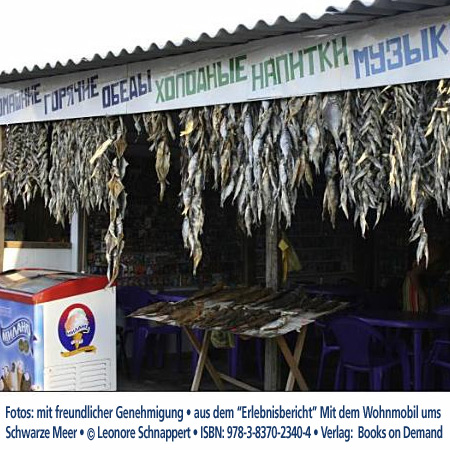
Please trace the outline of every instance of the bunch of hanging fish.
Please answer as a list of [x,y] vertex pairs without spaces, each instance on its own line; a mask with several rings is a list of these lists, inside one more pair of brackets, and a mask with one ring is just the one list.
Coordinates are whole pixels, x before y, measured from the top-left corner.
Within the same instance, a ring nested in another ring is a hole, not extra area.
[[[203,194],[207,181],[219,192],[221,207],[228,203],[236,205],[240,225],[250,237],[253,227],[261,224],[263,219],[289,227],[294,213],[299,189],[307,196],[313,191],[314,174],[324,173],[323,218],[328,217],[334,227],[339,208],[360,227],[364,237],[369,227],[377,224],[389,205],[400,204],[411,217],[410,241],[418,241],[416,259],[428,258],[428,236],[424,221],[424,210],[433,203],[440,213],[450,210],[450,80],[313,95],[305,97],[187,109],[180,112],[181,182],[180,202],[183,216],[182,235],[184,245],[193,259],[194,275],[202,258],[201,236],[204,222]],[[110,225],[106,238],[110,280],[115,278],[123,245],[123,219],[126,203],[126,195],[122,182],[126,167],[123,155],[126,147],[125,128],[120,118],[101,118],[54,122],[49,152],[48,147],[48,124],[11,125],[6,129],[7,144],[0,163],[4,202],[14,201],[21,197],[25,206],[39,191],[57,222],[62,222],[80,208],[88,210],[110,207]],[[146,130],[151,151],[156,151],[155,169],[160,187],[160,201],[164,197],[170,165],[170,140],[175,141],[176,131],[170,112],[157,112],[134,116],[136,131]]]
[[156,157],[155,168],[158,180],[160,184],[160,193],[159,200],[163,201],[165,190],[168,183],[167,178],[170,168],[170,152],[169,137],[174,142],[176,138],[175,128],[170,112],[155,112],[141,115],[137,114],[133,115],[135,127],[138,135],[142,133],[142,122],[147,135],[147,140],[150,144],[149,150],[152,152],[156,149]]
[[123,156],[126,146],[126,131],[121,118],[93,118],[86,119],[57,121],[51,124],[51,137],[48,136],[50,127],[49,123],[36,123],[13,125],[6,127],[6,145],[2,154],[0,174],[2,185],[4,203],[14,202],[21,197],[25,207],[38,192],[43,197],[46,205],[57,222],[62,224],[77,211],[84,210],[88,213],[95,209],[110,210],[110,224],[105,238],[108,267],[108,277],[112,283],[118,274],[120,256],[124,246],[123,221],[126,205],[126,195],[122,182],[127,164]]
[[54,122],[50,149],[51,167],[49,174],[50,198],[48,206],[56,221],[63,223],[66,218],[71,218],[76,211],[84,210],[88,213],[95,209],[109,210],[110,222],[105,238],[108,269],[107,274],[111,284],[119,273],[120,258],[124,245],[123,221],[126,207],[126,194],[123,184],[127,163],[123,156],[127,146],[126,131],[122,118],[96,118]]
[[197,110],[185,110],[180,114],[181,124],[180,142],[181,148],[181,202],[183,219],[182,232],[184,247],[188,249],[193,260],[193,270],[194,276],[202,257],[202,247],[200,241],[200,236],[203,230],[204,219],[203,204],[203,191],[205,187],[205,176],[211,166],[211,156],[214,152],[213,147],[215,138],[212,134],[212,129],[207,124],[212,124],[211,109],[205,107]]
[[220,190],[222,207],[227,201],[236,204],[239,219],[248,236],[252,235],[252,227],[261,224],[263,214],[267,220],[289,227],[294,213],[299,187],[306,196],[313,190],[314,174],[324,173],[323,218],[328,216],[334,228],[339,207],[348,219],[352,213],[354,224],[359,224],[363,237],[370,226],[376,226],[389,205],[400,204],[412,218],[410,241],[418,241],[416,260],[428,259],[427,234],[422,213],[433,200],[440,212],[450,209],[450,115],[450,81],[441,81],[374,88],[288,99],[216,106],[185,110],[180,114],[182,174],[183,240],[194,259],[194,274],[201,257],[200,237],[204,220],[202,193],[209,179],[214,189]]
[[49,210],[58,223],[64,223],[67,218],[71,218],[75,212],[84,209],[88,214],[93,210],[107,209],[108,204],[107,199],[108,192],[107,185],[110,175],[111,163],[107,155],[100,157],[96,156],[91,164],[91,160],[97,148],[104,153],[111,143],[110,136],[110,124],[106,119],[92,119],[66,120],[53,123],[50,150],[50,169],[49,173],[50,197],[48,204]]
[[47,140],[48,132],[48,123],[29,123],[25,124],[10,125],[6,127],[6,144],[1,155],[0,168],[0,178],[2,183],[3,199],[4,204],[11,202],[16,202],[20,197],[25,208],[38,193],[44,198],[47,206],[49,199],[48,172],[49,159],[48,156],[48,144]]

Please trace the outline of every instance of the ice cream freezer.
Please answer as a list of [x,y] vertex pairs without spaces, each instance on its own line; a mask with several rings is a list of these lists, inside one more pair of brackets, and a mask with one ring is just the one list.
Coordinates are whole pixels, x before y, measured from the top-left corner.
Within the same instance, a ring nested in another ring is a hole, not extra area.
[[44,390],[49,391],[88,390],[103,391],[116,389],[116,316],[115,287],[108,287],[107,277],[101,276],[42,269],[15,269],[0,274],[0,391],[21,391]]

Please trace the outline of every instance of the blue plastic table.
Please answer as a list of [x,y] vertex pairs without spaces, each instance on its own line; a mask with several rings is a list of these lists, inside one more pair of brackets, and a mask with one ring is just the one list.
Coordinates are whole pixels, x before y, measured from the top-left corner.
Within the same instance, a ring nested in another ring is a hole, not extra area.
[[351,315],[364,321],[373,326],[388,328],[405,329],[412,330],[413,336],[413,388],[416,392],[422,390],[422,335],[424,330],[433,330],[450,328],[450,317],[442,316],[431,314],[416,313],[399,311],[367,311]]

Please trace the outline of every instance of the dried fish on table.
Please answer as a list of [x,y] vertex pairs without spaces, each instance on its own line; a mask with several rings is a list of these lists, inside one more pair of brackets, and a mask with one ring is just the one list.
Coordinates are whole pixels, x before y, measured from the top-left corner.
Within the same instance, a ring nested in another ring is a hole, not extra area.
[[240,321],[230,327],[231,331],[238,334],[247,332],[253,330],[257,330],[269,323],[276,321],[280,317],[279,313],[275,313],[266,311],[261,311],[257,316],[253,315],[250,317],[245,317]]
[[165,315],[169,315],[173,309],[173,304],[169,302],[157,302],[152,304],[148,305],[137,310],[130,314],[129,317],[149,316],[156,315],[160,316]]

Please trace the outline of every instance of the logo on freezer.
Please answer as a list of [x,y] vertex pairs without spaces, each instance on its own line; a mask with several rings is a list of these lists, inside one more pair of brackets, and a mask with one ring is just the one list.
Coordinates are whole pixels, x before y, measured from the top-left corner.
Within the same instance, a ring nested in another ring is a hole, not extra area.
[[67,351],[61,352],[61,356],[68,357],[84,352],[91,352],[96,350],[95,346],[90,345],[93,339],[95,332],[95,320],[92,312],[85,304],[73,304],[64,310],[59,320],[58,331],[60,342]]
[[19,318],[5,328],[0,327],[0,336],[1,340],[5,346],[10,346],[19,339],[24,338],[31,342],[33,337],[32,330],[32,324],[29,319],[25,318]]

